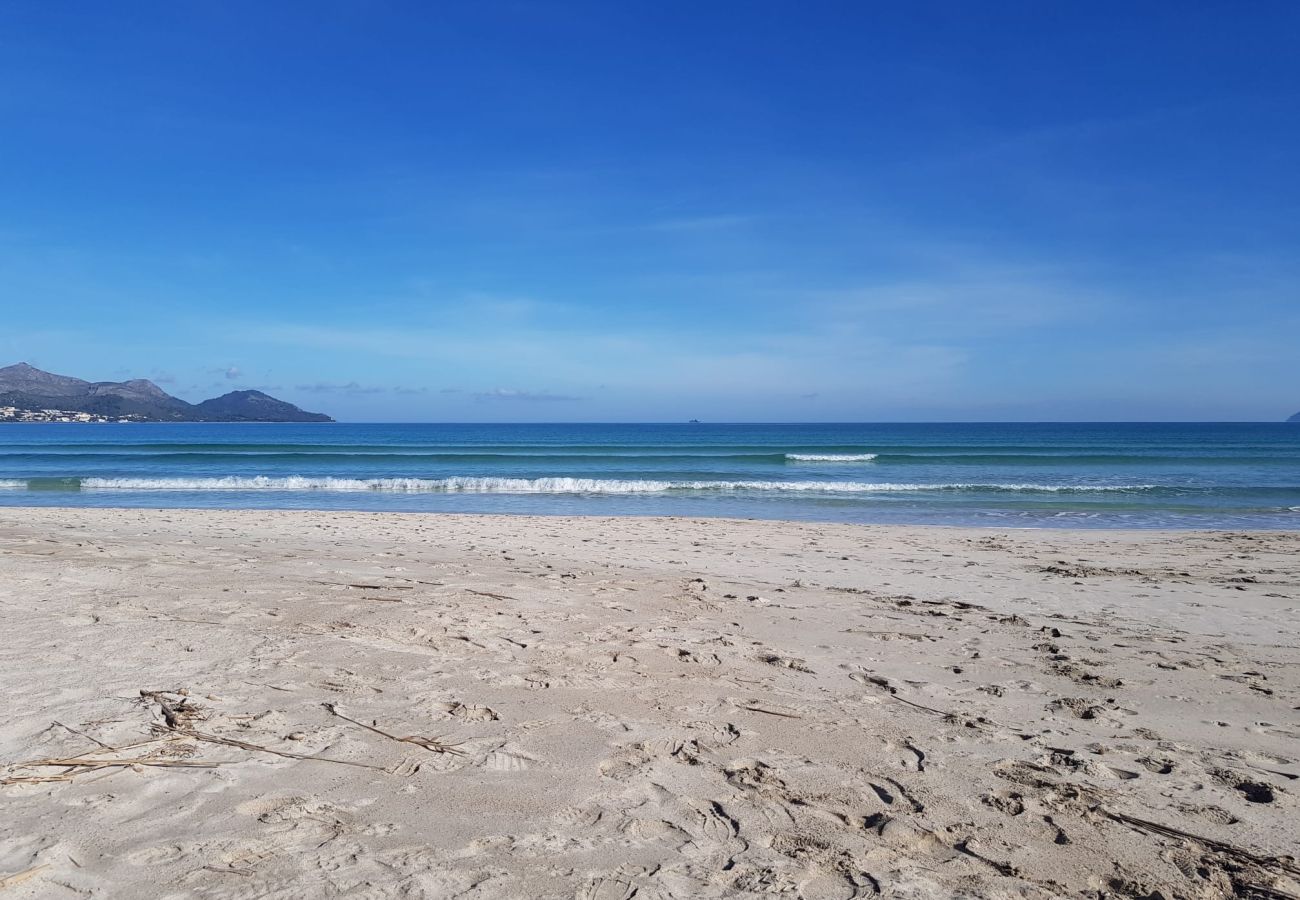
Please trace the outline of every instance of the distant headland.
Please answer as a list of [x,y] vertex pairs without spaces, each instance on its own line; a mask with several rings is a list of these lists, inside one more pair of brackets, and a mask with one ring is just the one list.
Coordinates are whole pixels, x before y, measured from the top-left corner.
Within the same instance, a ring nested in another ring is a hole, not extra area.
[[1300,423],[1300,412],[1298,412],[1292,416],[1286,421],[1289,423]]
[[42,371],[25,363],[0,368],[0,422],[334,422],[330,416],[306,411],[256,390],[239,390],[194,404],[169,395],[151,381],[138,379],[121,382],[92,382]]

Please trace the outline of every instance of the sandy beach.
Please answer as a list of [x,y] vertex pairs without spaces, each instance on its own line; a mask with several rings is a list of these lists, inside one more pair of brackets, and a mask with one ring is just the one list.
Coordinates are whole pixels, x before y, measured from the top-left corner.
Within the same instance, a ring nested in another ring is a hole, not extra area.
[[2,509],[0,518],[0,897],[42,897],[533,897],[596,900],[709,897],[1300,897],[1300,533],[1004,531],[717,520],[448,516],[315,512]]

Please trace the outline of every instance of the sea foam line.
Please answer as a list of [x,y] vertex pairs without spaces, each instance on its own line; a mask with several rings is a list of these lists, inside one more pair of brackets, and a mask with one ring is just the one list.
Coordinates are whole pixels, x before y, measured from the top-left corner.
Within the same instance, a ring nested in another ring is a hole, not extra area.
[[83,489],[151,491],[298,491],[436,493],[624,494],[681,491],[725,492],[864,493],[943,491],[985,491],[1049,493],[1121,492],[1152,490],[1155,485],[1076,485],[945,483],[934,484],[882,483],[851,481],[702,481],[628,480],[557,477],[545,478],[453,477],[437,479],[401,478],[357,479],[329,477],[244,477],[233,476],[210,478],[83,478],[80,483]]
[[849,454],[840,454],[786,453],[785,458],[792,461],[825,462],[860,462],[873,460],[877,458],[877,454],[873,453]]

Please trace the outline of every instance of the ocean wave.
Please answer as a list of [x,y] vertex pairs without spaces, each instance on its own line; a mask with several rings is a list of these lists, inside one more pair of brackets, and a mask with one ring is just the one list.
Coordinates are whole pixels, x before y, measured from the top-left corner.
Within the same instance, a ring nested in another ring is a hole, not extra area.
[[849,454],[842,454],[786,453],[785,458],[792,461],[811,462],[863,462],[877,459],[877,454],[873,453]]
[[28,486],[27,482],[23,480],[4,479],[0,479],[0,489],[23,489]]
[[982,491],[987,492],[1052,493],[1139,492],[1157,488],[1153,485],[1014,484],[946,483],[880,483],[853,481],[691,481],[598,479],[565,477],[533,478],[476,477],[422,478],[376,478],[231,476],[203,478],[112,478],[90,477],[78,480],[82,489],[129,491],[298,491],[429,493],[576,494],[624,494],[678,492],[770,492],[856,494],[865,493]]

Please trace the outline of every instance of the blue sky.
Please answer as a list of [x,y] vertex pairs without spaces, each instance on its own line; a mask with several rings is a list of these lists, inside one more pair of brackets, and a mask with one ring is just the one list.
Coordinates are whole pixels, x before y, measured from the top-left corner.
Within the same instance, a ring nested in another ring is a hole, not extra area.
[[91,379],[150,377],[187,400],[252,386],[342,419],[451,421],[1279,419],[1300,409],[1300,8],[1294,3],[1012,3],[568,2],[56,3],[0,3],[0,363],[22,361]]

